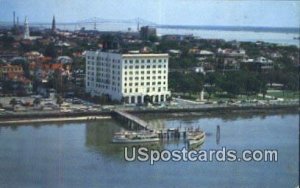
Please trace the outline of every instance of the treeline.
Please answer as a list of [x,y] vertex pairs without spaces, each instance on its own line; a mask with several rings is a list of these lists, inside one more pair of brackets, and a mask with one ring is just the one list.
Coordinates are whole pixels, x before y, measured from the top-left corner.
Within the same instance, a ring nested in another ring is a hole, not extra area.
[[260,93],[264,95],[267,93],[267,84],[277,83],[282,84],[282,89],[285,90],[299,91],[299,75],[295,72],[284,72],[279,70],[265,73],[261,73],[245,71],[225,72],[226,73],[215,72],[204,75],[200,73],[193,73],[171,72],[169,74],[169,86],[171,91],[184,93],[195,94],[200,92],[204,89],[208,93],[209,97],[213,94],[218,93],[226,93],[228,97],[235,97],[238,95],[256,95]]

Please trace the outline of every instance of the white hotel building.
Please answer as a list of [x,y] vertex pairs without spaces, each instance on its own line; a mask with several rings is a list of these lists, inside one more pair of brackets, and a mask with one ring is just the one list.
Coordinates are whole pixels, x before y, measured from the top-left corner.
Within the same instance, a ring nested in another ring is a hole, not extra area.
[[113,100],[123,101],[126,103],[144,103],[146,99],[156,103],[163,102],[170,96],[170,92],[168,89],[168,54],[122,54],[97,51],[88,51],[86,54],[86,92],[91,93],[92,96],[99,96],[104,95],[108,96]]

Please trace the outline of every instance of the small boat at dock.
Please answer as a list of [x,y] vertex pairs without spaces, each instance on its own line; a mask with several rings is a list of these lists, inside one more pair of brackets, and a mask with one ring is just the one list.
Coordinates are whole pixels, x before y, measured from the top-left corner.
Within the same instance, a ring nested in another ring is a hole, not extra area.
[[190,148],[197,147],[203,144],[205,140],[206,136],[205,137],[205,132],[201,130],[196,130],[194,131],[189,131],[187,134],[187,139],[188,145]]
[[114,143],[148,143],[159,142],[159,139],[158,134],[148,131],[141,131],[137,132],[131,131],[124,131],[122,132],[118,132],[114,134],[112,141]]

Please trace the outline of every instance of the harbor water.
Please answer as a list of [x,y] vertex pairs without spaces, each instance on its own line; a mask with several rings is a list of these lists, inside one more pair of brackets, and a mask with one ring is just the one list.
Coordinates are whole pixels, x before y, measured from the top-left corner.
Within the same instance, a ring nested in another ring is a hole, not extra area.
[[[167,162],[159,161],[152,165],[148,162],[142,162],[136,161],[130,162],[124,161],[124,145],[110,143],[113,133],[122,129],[122,125],[114,119],[94,121],[67,123],[52,123],[0,126],[0,187],[126,187],[130,188],[135,187],[295,187],[299,184],[298,180],[299,172],[299,118],[297,114],[288,114],[252,115],[248,116],[234,115],[205,116],[197,114],[174,114],[172,115],[142,115],[141,118],[147,121],[157,129],[163,128],[192,127],[199,127],[206,132],[207,136],[201,150],[219,149],[223,147],[236,150],[240,152],[246,149],[276,149],[278,153],[278,162],[203,162],[199,161],[191,162],[181,161],[177,162],[171,161]],[[158,148],[171,150],[185,147],[184,141],[170,139],[160,143]],[[220,129],[218,143],[216,139],[218,124]]]

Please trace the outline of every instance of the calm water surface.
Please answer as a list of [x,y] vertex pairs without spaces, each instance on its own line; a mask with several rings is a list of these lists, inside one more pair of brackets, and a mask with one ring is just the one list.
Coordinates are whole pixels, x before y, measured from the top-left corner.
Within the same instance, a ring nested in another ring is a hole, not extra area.
[[[208,149],[221,148],[222,146],[239,151],[246,149],[277,149],[279,153],[278,162],[158,162],[152,166],[147,162],[126,162],[123,158],[123,146],[112,144],[111,139],[113,132],[120,130],[120,124],[113,120],[105,120],[96,122],[43,124],[16,126],[8,126],[0,127],[0,187],[131,187],[238,187],[294,187],[299,184],[298,180],[299,170],[299,154],[299,119],[297,114],[287,114],[285,115],[274,115],[243,117],[237,116],[221,117],[181,116],[175,115],[167,117],[152,115],[142,116],[156,127],[200,127],[208,133],[207,139],[201,149]],[[184,143],[180,141],[163,142],[159,147],[169,149],[180,148],[184,147]],[[216,124],[221,126],[221,135],[220,144],[216,145]]]

